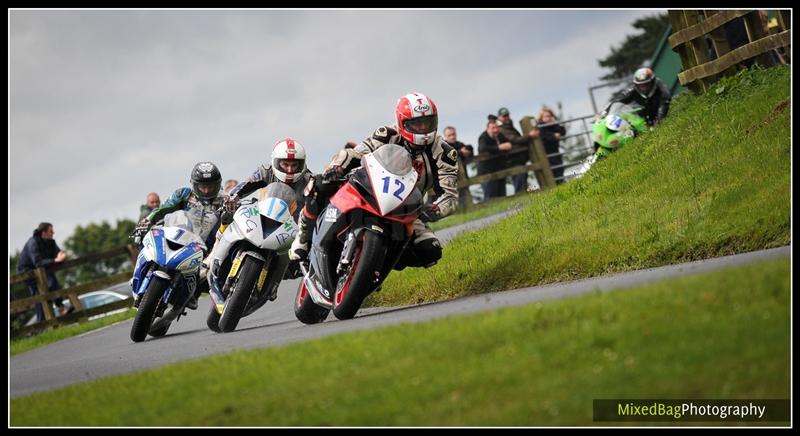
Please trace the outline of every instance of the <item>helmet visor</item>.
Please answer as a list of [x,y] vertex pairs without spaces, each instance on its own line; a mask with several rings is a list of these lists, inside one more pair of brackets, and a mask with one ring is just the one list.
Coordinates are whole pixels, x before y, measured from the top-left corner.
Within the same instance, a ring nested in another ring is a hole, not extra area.
[[403,126],[408,132],[415,134],[428,134],[436,131],[438,126],[438,119],[437,115],[429,115],[426,116],[410,119],[404,121]]
[[655,85],[654,81],[650,81],[645,83],[635,84],[635,86],[638,92],[644,95],[649,95],[651,91]]
[[220,187],[220,182],[199,182],[195,184],[194,189],[196,194],[200,197],[206,199],[215,197],[219,191]]
[[301,159],[290,159],[287,158],[283,159],[276,159],[273,163],[274,167],[280,171],[289,174],[294,174],[299,172],[302,170],[304,161]]

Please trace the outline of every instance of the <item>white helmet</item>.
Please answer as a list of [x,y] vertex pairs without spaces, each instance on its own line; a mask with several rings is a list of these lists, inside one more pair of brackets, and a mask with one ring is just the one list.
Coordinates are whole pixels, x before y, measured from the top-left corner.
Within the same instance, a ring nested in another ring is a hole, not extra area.
[[286,138],[276,142],[271,155],[271,162],[273,174],[280,180],[285,183],[294,183],[304,171],[306,167],[306,153],[304,147],[298,142],[291,138]]

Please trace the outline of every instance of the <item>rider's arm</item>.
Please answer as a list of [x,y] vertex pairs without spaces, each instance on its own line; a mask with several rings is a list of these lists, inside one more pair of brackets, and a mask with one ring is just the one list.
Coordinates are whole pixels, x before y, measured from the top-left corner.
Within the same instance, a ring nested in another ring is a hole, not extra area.
[[174,211],[182,209],[185,205],[192,191],[190,187],[178,188],[160,207],[153,210],[147,217],[149,223],[154,224],[164,218],[164,216]]
[[390,142],[392,137],[398,134],[391,126],[380,126],[374,133],[352,149],[348,148],[340,150],[334,157],[328,167],[335,165],[340,166],[344,169],[345,173],[361,165],[361,157],[366,154],[371,153],[381,146]]
[[631,87],[622,93],[617,99],[613,99],[609,104],[606,109],[607,111],[613,102],[619,102],[624,104],[628,104],[634,102],[636,97],[636,93],[635,88]]
[[665,118],[668,112],[671,99],[671,94],[664,83],[659,80],[657,83],[658,88],[657,91],[659,94],[660,100],[656,116],[654,121],[658,122],[664,118]]
[[433,148],[432,153],[435,160],[434,196],[433,203],[438,206],[439,212],[439,218],[447,216],[454,212],[457,208],[459,199],[457,187],[458,181],[458,158],[457,151],[440,138]]
[[267,180],[270,180],[272,174],[271,167],[267,168],[263,166],[259,166],[253,173],[253,174],[244,181],[236,185],[227,195],[231,196],[237,195],[240,199],[250,194],[260,188],[267,186]]

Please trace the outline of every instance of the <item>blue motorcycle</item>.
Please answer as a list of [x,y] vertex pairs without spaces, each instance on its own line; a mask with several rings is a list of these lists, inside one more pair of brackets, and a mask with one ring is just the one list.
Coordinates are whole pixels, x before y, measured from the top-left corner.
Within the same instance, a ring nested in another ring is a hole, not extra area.
[[189,299],[194,293],[197,285],[200,266],[207,248],[203,240],[192,231],[192,222],[184,211],[177,211],[165,216],[163,225],[154,227],[144,236],[131,281],[132,293],[135,299],[134,306],[138,310],[131,329],[131,339],[135,342],[141,342],[149,335],[156,337],[164,336],[172,323],[180,318]]

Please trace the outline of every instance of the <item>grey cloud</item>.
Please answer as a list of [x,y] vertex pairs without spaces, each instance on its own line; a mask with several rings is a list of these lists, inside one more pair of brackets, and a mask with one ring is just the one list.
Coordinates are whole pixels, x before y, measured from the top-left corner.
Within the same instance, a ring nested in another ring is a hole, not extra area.
[[[19,248],[32,227],[41,220],[42,197],[52,200],[54,215],[46,218],[61,223],[60,237],[68,237],[72,225],[125,216],[134,217],[147,192],[154,189],[163,196],[184,183],[194,162],[209,159],[219,163],[225,177],[241,179],[266,160],[274,140],[293,135],[308,148],[311,167],[318,170],[346,140],[361,140],[380,124],[392,122],[394,101],[402,94],[414,90],[428,93],[438,102],[445,118],[459,124],[460,135],[478,137],[486,114],[505,104],[517,115],[538,109],[538,99],[579,101],[590,81],[601,75],[594,56],[599,48],[619,42],[631,29],[629,23],[643,12],[475,11],[12,11],[10,21],[10,251]],[[550,59],[552,68],[543,68],[538,58]],[[569,13],[569,25],[557,21]],[[73,201],[79,191],[81,202]]]

